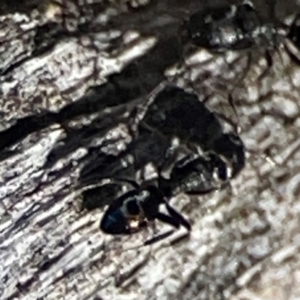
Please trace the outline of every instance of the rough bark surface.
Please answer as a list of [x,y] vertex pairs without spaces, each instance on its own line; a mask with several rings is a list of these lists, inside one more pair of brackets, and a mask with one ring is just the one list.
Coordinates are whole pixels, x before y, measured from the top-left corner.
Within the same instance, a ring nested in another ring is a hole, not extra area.
[[[7,1],[0,5],[0,244],[0,299],[6,299],[210,299],[300,299],[300,262],[299,258],[300,238],[300,184],[300,109],[299,104],[300,68],[282,46],[289,41],[282,41],[274,52],[273,65],[264,77],[259,78],[266,66],[263,50],[254,48],[249,72],[231,95],[239,118],[237,119],[228,102],[228,92],[246,68],[248,55],[242,52],[214,55],[202,50],[196,55],[188,56],[178,37],[182,19],[210,1],[174,0],[160,1],[79,1]],[[81,194],[74,188],[84,183],[78,179],[83,165],[93,162],[94,149],[116,154],[132,140],[126,124],[137,115],[136,106],[145,102],[150,94],[165,78],[166,72],[170,81],[198,93],[201,101],[205,99],[210,108],[238,122],[243,140],[247,148],[247,166],[228,188],[202,197],[188,197],[182,194],[171,200],[172,204],[191,221],[193,229],[189,238],[175,242],[181,232],[170,240],[147,247],[125,250],[141,244],[149,233],[145,232],[126,238],[105,236],[98,228],[103,209],[86,212],[75,209]],[[276,8],[276,15],[282,20],[300,10],[292,1],[281,1]],[[183,54],[186,60],[182,72],[172,73],[169,68],[182,61]],[[256,1],[262,15],[267,15],[265,1]]]

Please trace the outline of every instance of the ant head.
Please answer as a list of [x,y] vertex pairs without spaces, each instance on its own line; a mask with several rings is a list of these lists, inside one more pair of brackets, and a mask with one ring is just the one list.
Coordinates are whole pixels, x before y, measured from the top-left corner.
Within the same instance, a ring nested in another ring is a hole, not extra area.
[[128,225],[128,221],[121,209],[117,209],[114,211],[109,211],[111,210],[106,211],[106,212],[103,217],[100,224],[100,228],[104,233],[109,234],[130,234],[130,231]]
[[231,13],[231,6],[223,6],[217,7],[209,7],[204,10],[200,10],[191,15],[188,20],[185,21],[183,25],[186,31],[186,35],[190,41],[191,40],[194,45],[201,47],[207,48],[211,48],[213,38],[212,33],[214,26],[215,22],[219,22],[219,21],[227,18]]
[[213,148],[216,153],[223,156],[231,163],[232,167],[232,177],[236,176],[243,168],[245,164],[245,148],[243,143],[239,136],[233,133],[228,133],[223,135],[218,139],[214,142]]
[[120,197],[115,200],[109,207],[105,213],[101,221],[100,225],[100,229],[104,232],[108,234],[131,234],[132,232],[139,231],[143,227],[146,220],[142,206],[142,202],[147,196],[148,192],[143,190],[141,191],[137,190],[133,190],[126,193]]
[[238,50],[250,48],[256,42],[252,36],[256,30],[261,26],[261,20],[251,1],[244,1],[242,4],[232,5],[227,4],[215,7],[210,7],[192,14],[189,19],[185,24],[187,34],[194,45],[208,49],[214,52],[222,52],[228,50]]
[[147,226],[147,222],[155,219],[159,209],[159,205],[164,202],[164,197],[162,191],[154,186],[150,185],[142,189],[138,189],[130,191],[118,198],[109,206],[102,219],[100,225],[100,229],[107,234],[130,234],[134,232],[140,231],[143,227]]

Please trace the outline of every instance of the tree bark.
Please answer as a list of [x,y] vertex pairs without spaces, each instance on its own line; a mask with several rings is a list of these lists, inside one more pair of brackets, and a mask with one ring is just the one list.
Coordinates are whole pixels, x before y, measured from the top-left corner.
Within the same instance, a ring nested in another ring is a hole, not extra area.
[[[295,299],[300,297],[299,224],[300,217],[299,194],[300,146],[299,67],[283,46],[288,41],[283,39],[273,53],[273,64],[264,76],[259,76],[267,69],[263,48],[252,49],[250,69],[243,76],[250,52],[213,54],[197,49],[201,55],[189,55],[180,38],[182,22],[193,12],[207,5],[212,5],[212,1],[69,1],[17,2],[4,2],[0,7],[0,121],[0,263],[0,299],[277,299]],[[86,183],[80,176],[82,168],[88,164],[93,166],[95,149],[107,154],[116,153],[128,145],[132,138],[126,124],[137,116],[137,104],[144,103],[155,88],[166,79],[165,74],[172,83],[197,93],[210,109],[238,123],[241,137],[247,147],[247,165],[238,177],[232,180],[230,187],[205,196],[189,197],[182,194],[169,201],[192,222],[192,232],[188,238],[181,239],[182,231],[169,240],[149,247],[138,247],[151,234],[147,231],[125,238],[105,236],[98,228],[104,208],[78,212],[76,205],[81,198],[80,189]],[[282,20],[300,10],[292,0],[276,5],[276,15]],[[261,1],[255,1],[262,15],[267,15],[267,5]],[[175,74],[167,70],[176,65],[183,70]]]

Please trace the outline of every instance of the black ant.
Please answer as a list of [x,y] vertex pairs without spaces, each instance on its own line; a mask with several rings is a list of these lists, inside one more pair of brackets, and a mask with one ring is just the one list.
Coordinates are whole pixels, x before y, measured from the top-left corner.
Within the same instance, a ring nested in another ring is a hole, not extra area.
[[160,178],[160,186],[169,197],[181,193],[185,193],[191,195],[199,195],[208,193],[223,188],[233,176],[232,170],[232,166],[227,163],[219,156],[212,152],[201,156],[197,155],[188,155],[176,162],[170,174],[170,179]]
[[[116,184],[117,190],[113,189],[109,201],[101,204],[109,205],[99,225],[103,232],[115,235],[119,234],[128,235],[141,231],[151,223],[156,220],[169,224],[175,229],[146,240],[143,245],[149,245],[171,235],[175,230],[182,226],[189,232],[192,228],[188,221],[168,203],[168,199],[181,193],[194,194],[205,194],[224,187],[227,183],[241,171],[245,164],[245,150],[242,140],[234,133],[225,133],[217,116],[206,107],[195,94],[189,93],[180,88],[172,86],[167,86],[157,94],[138,124],[136,131],[136,137],[119,158],[103,157],[101,165],[97,167],[99,178],[105,184],[99,189],[101,190],[108,185],[109,189]],[[145,181],[141,186],[133,180],[127,178],[134,178],[133,170],[141,170],[150,162],[154,164],[158,172],[157,185],[149,184]],[[188,151],[181,160],[175,155],[171,141],[174,137],[179,138],[182,143],[176,147]],[[128,183],[134,188],[120,196],[121,186]],[[122,170],[122,159],[128,156],[132,156],[132,162]],[[167,166],[171,168],[168,176],[163,176],[166,167],[164,161],[171,158],[171,162]],[[92,205],[93,209],[99,204],[96,200]],[[107,176],[111,178],[108,183],[103,179]],[[167,213],[161,212],[160,207],[164,207]],[[156,145],[154,149],[151,145]],[[103,202],[100,198],[99,202]]]
[[[159,176],[159,187],[152,185],[147,185],[143,188],[133,182],[132,184],[135,188],[122,195],[116,199],[110,204],[103,217],[100,224],[101,229],[105,234],[119,235],[130,235],[142,230],[155,220],[166,223],[178,229],[182,225],[188,232],[192,229],[190,223],[167,202],[169,198],[183,192],[189,194],[205,194],[223,187],[233,175],[233,168],[230,164],[214,153],[208,153],[203,156],[187,156],[175,163],[174,167],[171,172],[169,180]],[[145,241],[143,245],[149,245],[168,237],[173,234],[175,230],[171,230]],[[164,205],[168,214],[162,213],[159,208]]]
[[300,48],[300,33],[299,14],[295,17],[293,22],[287,30],[284,25],[280,25],[276,22],[274,8],[277,1],[272,1],[270,13],[271,22],[263,21],[251,1],[245,1],[241,4],[233,5],[225,5],[213,8],[212,7],[198,11],[192,14],[189,19],[183,22],[182,37],[184,43],[190,42],[196,46],[206,48],[212,52],[221,53],[229,50],[233,51],[244,50],[248,50],[254,47],[264,46],[267,60],[269,65],[272,65],[271,51],[287,38],[293,42],[296,47]]
[[247,55],[247,62],[244,71],[234,81],[228,92],[230,105],[232,106],[235,113],[237,115],[233,102],[232,95],[238,85],[245,78],[249,71],[253,61],[263,55],[265,56],[267,68],[258,76],[258,80],[263,79],[269,72],[274,64],[273,55],[276,49],[282,46],[293,62],[300,65],[300,60],[294,50],[290,49],[288,42],[289,40],[298,49],[300,49],[300,17],[299,13],[289,27],[276,20],[275,13],[275,9],[276,1],[269,1],[269,20],[263,19],[255,8],[251,1],[245,1],[235,5],[224,5],[217,7],[210,7],[191,14],[187,20],[183,22],[182,29],[182,42],[184,45],[189,44],[206,49],[213,53],[223,53],[227,51],[244,51]]
[[188,20],[184,22],[183,28],[186,30],[183,35],[187,41],[191,41],[194,45],[208,49],[213,52],[223,52],[229,50],[240,50],[247,49],[256,44],[258,39],[264,34],[262,31],[262,23],[251,1],[236,5],[225,5],[213,8],[211,7],[204,10],[197,11],[190,16]]
[[149,107],[147,112],[144,118],[141,122],[141,127],[146,126],[155,130],[159,133],[170,139],[174,137],[178,138],[196,153],[199,147],[202,153],[212,152],[221,157],[232,167],[232,177],[236,176],[243,168],[245,164],[245,148],[243,143],[239,136],[233,132],[225,133],[223,127],[216,114],[211,111],[201,102],[196,94],[187,92],[180,88],[172,86],[166,88],[158,94],[153,102]]
[[[152,222],[156,220],[166,223],[178,229],[182,226],[189,232],[191,231],[191,224],[167,202],[169,198],[183,192],[189,194],[206,194],[212,191],[222,188],[232,176],[232,170],[231,166],[214,153],[208,153],[202,156],[196,155],[188,155],[176,162],[171,172],[169,180],[159,175],[158,183],[158,187],[154,185],[147,185],[141,188],[137,183],[127,180],[123,180],[131,183],[134,188],[116,199],[110,204],[103,217],[100,223],[100,228],[105,234],[120,235],[130,235],[140,231],[147,227]],[[173,234],[176,230],[171,230],[146,240],[142,245],[149,245],[168,237]],[[165,206],[168,215],[160,211],[161,206]]]
[[[141,170],[148,164],[153,164],[157,169],[162,170],[167,166],[175,162],[177,157],[173,152],[193,153],[202,155],[206,153],[214,153],[232,167],[232,177],[236,176],[243,168],[245,164],[245,151],[243,143],[238,135],[232,132],[225,133],[222,125],[217,115],[208,109],[203,102],[201,102],[196,94],[190,93],[172,85],[169,85],[157,93],[155,97],[143,115],[133,133],[133,140],[128,144],[126,149],[118,155],[107,155],[97,150],[94,157],[82,170],[81,175],[81,184],[95,184],[103,178],[135,178],[136,171]],[[176,146],[173,145],[173,140],[180,138],[180,144]]]
[[[169,224],[177,229],[181,226],[185,227],[189,233],[191,226],[187,220],[168,203],[162,190],[152,184],[142,188],[135,184],[136,188],[126,193],[115,200],[113,202],[108,208],[103,217],[100,223],[100,229],[107,234],[118,235],[116,234],[125,235],[130,235],[142,230],[155,220],[157,220]],[[175,231],[172,230],[165,233],[155,236],[147,240],[142,244],[147,245],[152,244],[169,236]],[[165,206],[168,214],[159,211],[161,206]]]

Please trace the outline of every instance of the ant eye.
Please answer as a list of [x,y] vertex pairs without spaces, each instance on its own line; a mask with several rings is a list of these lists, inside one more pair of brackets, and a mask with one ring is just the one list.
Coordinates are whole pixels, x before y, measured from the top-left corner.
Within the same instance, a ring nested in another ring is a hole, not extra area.
[[126,212],[130,215],[131,215],[135,216],[140,214],[140,208],[138,204],[137,205],[137,201],[133,200],[131,200],[126,202]]

